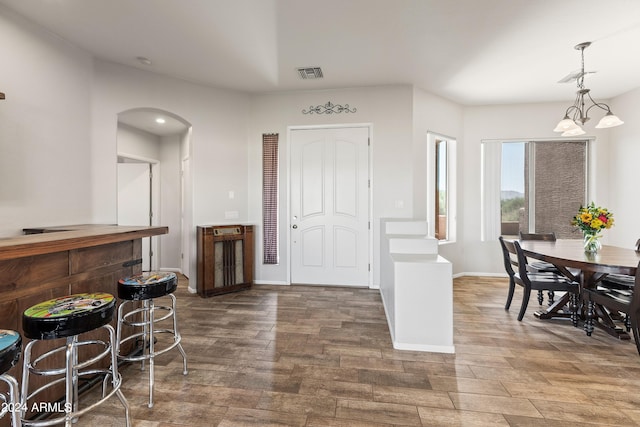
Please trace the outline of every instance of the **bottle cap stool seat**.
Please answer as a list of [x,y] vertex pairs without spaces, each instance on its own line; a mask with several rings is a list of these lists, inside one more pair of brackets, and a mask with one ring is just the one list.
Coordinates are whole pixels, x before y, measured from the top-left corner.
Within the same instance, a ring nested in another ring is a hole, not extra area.
[[21,336],[17,331],[0,329],[0,375],[5,373],[17,363],[20,357],[22,340]]
[[[118,308],[117,336],[116,340],[118,348],[117,352],[119,360],[131,362],[141,362],[141,366],[144,371],[145,360],[149,362],[149,397],[148,408],[153,407],[153,392],[155,379],[154,368],[154,358],[177,347],[183,359],[183,375],[188,375],[186,355],[180,343],[181,337],[178,331],[176,312],[176,299],[173,293],[177,288],[177,275],[172,272],[146,272],[141,274],[118,280],[118,296],[123,300]],[[137,349],[130,354],[121,354],[121,346],[129,341],[137,343]],[[168,297],[170,305],[155,305],[154,298]],[[172,328],[160,327],[155,325],[167,319],[172,320]],[[172,338],[170,343],[160,341],[156,344],[159,334],[165,334]],[[127,336],[123,336],[123,326],[142,329],[135,330]]]
[[19,387],[17,381],[10,375],[6,372],[13,367],[18,361],[20,357],[22,340],[21,336],[17,331],[0,329],[0,381],[5,382],[8,387],[8,393],[5,395],[4,393],[0,394],[0,401],[4,402],[0,410],[0,418],[3,418],[7,413],[11,413],[11,422],[13,427],[19,427],[21,424],[19,406]]
[[115,308],[115,299],[113,295],[105,293],[79,293],[49,300],[39,303],[27,309],[23,314],[23,328],[25,336],[32,339],[41,340],[55,339],[77,335],[100,327],[108,323],[112,319]]
[[175,273],[171,272],[148,272],[118,280],[118,297],[127,300],[143,300],[156,298],[173,293],[177,288],[177,277]]
[[[31,306],[23,312],[22,323],[25,336],[32,339],[24,348],[20,405],[23,426],[46,426],[64,423],[68,427],[77,422],[78,418],[101,404],[114,395],[120,400],[125,410],[126,427],[130,426],[129,406],[121,390],[122,378],[118,371],[115,334],[114,328],[109,324],[115,313],[116,298],[110,293],[78,293],[48,300]],[[31,407],[28,402],[41,403],[41,393],[57,385],[64,385],[63,410],[57,417],[42,419],[26,419],[25,414]],[[80,402],[78,385],[80,378],[102,378],[102,396],[89,402]],[[32,357],[33,350],[39,341],[59,339],[64,338],[66,343],[49,350],[36,357]],[[56,378],[45,381],[44,385],[30,391],[30,375]],[[79,335],[99,329],[106,330],[109,339],[103,340],[104,333],[100,334],[85,335],[80,339]],[[86,352],[78,351],[82,347],[91,350]],[[61,359],[65,359],[61,367]],[[49,361],[48,366],[44,361]]]

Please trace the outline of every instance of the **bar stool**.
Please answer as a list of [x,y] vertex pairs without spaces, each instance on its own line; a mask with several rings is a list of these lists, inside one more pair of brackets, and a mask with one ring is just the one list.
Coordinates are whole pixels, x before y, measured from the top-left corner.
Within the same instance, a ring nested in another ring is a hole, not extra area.
[[11,426],[16,427],[21,427],[19,388],[16,379],[7,373],[18,361],[21,353],[21,337],[18,332],[11,330],[4,330],[0,329],[0,379],[8,385],[8,394],[0,393],[0,401],[2,401],[2,407],[0,411],[0,418],[3,418],[5,414],[11,413]]
[[[153,408],[154,368],[154,358],[177,347],[183,358],[183,375],[188,375],[186,355],[180,343],[181,337],[178,331],[176,313],[176,299],[173,293],[177,287],[177,278],[175,273],[169,272],[147,272],[119,280],[118,285],[118,297],[123,300],[118,308],[117,337],[117,351],[119,360],[132,362],[141,361],[141,370],[144,370],[145,361],[149,360],[149,408]],[[142,354],[133,353],[126,355],[121,354],[120,347],[125,342],[141,338]],[[173,342],[169,345],[160,350],[155,349],[156,333],[165,333],[173,335]],[[121,328],[126,325],[141,328],[142,330],[123,338]],[[154,324],[170,318],[173,322],[173,329],[157,329]],[[155,305],[153,299],[168,296],[171,302],[170,306]],[[130,311],[124,312],[126,305],[131,305]],[[155,316],[158,310],[162,311],[161,316]],[[142,307],[135,302],[142,301]],[[142,320],[138,314],[142,315]]]
[[[93,409],[116,394],[125,409],[126,427],[130,426],[129,406],[120,389],[122,380],[117,368],[115,331],[109,324],[113,317],[116,302],[113,295],[106,293],[79,293],[45,301],[26,309],[23,314],[23,328],[25,337],[33,339],[24,348],[21,402],[23,425],[46,426],[64,423],[69,427],[82,415]],[[65,395],[63,416],[41,420],[26,420],[24,416],[29,400],[38,403],[34,398],[43,391],[58,383],[65,383]],[[80,410],[78,402],[78,383],[81,376],[103,376],[103,384],[102,397]],[[32,347],[42,340],[50,340],[58,338],[66,338],[66,344],[46,352],[32,360]],[[48,382],[28,395],[30,375],[51,376],[64,376]],[[57,353],[65,353],[65,366],[53,368],[38,368],[41,363]],[[106,329],[109,336],[108,342],[97,339],[78,340],[80,334],[99,329]],[[78,352],[80,348],[96,350],[100,353],[81,361]],[[106,357],[110,357],[108,368],[90,367]],[[107,380],[111,376],[111,390],[107,393]]]

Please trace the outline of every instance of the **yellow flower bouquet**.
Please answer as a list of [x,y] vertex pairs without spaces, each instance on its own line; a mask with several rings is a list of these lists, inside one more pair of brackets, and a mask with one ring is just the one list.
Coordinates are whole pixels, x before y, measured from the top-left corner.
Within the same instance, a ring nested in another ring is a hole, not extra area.
[[601,245],[598,239],[602,230],[611,228],[614,224],[613,214],[608,209],[597,206],[592,202],[585,207],[581,206],[578,212],[572,219],[571,224],[575,226],[582,231],[584,238],[585,251],[592,253],[597,252]]

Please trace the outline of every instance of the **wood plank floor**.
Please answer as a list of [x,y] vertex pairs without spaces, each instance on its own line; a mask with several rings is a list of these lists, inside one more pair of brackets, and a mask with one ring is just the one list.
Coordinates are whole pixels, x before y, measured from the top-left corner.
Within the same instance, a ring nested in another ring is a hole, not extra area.
[[[521,293],[517,288],[511,312],[503,310],[507,289],[506,279],[466,277],[454,280],[454,325],[455,355],[393,350],[378,290],[306,286],[254,286],[252,290],[204,299],[186,292],[184,282],[178,290],[179,320],[190,371],[186,377],[181,374],[181,359],[177,351],[163,355],[157,361],[154,409],[147,408],[147,374],[132,364],[122,369],[124,392],[130,404],[134,426],[394,426],[493,426],[640,425],[640,360],[633,341],[621,342],[597,330],[591,338],[564,320],[539,321],[532,314],[538,308],[535,296],[522,323],[516,320]],[[92,413],[82,417],[77,425],[123,425],[123,410],[117,399],[112,399]],[[427,328],[438,325],[416,325]]]

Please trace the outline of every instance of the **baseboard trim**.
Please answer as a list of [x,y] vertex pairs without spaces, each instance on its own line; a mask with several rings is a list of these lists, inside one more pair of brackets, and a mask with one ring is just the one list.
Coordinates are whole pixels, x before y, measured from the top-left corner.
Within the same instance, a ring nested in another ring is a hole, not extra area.
[[257,285],[273,285],[286,286],[290,286],[290,283],[289,283],[285,281],[278,281],[258,280],[254,280],[254,282],[253,283]]
[[393,345],[394,349],[401,350],[413,351],[430,352],[440,353],[455,354],[455,346],[447,346],[427,345],[407,344],[394,342]]
[[489,277],[501,277],[499,278],[508,277],[509,276],[505,273],[498,273],[476,272],[463,272],[461,273],[457,273],[453,275],[453,278],[456,278],[468,276]]

